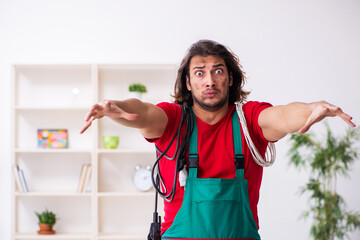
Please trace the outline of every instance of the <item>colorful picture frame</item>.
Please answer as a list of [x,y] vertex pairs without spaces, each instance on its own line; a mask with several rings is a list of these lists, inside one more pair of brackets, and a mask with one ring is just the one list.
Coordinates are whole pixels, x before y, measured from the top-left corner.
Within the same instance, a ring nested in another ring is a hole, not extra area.
[[39,129],[37,130],[38,148],[49,149],[59,149],[68,148],[68,133],[67,129]]

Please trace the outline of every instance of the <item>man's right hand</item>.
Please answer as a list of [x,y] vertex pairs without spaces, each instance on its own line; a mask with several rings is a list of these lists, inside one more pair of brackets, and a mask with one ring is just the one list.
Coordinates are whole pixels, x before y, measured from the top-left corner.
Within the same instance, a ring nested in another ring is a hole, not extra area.
[[114,102],[106,100],[99,104],[96,104],[92,106],[90,110],[87,114],[84,120],[86,122],[84,126],[80,131],[80,134],[84,133],[91,125],[92,123],[95,119],[99,119],[105,116],[115,119],[122,118],[131,121],[137,119],[138,115],[139,114],[131,114],[125,111],[116,105]]

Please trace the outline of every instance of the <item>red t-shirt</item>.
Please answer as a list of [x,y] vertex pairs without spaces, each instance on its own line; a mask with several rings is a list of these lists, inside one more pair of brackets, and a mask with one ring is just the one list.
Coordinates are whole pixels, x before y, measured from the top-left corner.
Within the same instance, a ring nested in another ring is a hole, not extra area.
[[[199,158],[198,177],[203,178],[236,178],[234,163],[234,150],[232,134],[232,114],[236,109],[235,105],[230,105],[227,113],[221,120],[211,126],[196,117],[198,133],[198,150]],[[248,189],[250,206],[254,219],[259,227],[258,220],[257,207],[263,172],[263,168],[254,161],[248,148],[241,128],[243,153],[245,157],[245,177],[248,181]],[[252,102],[248,102],[242,106],[251,138],[261,155],[264,156],[268,142],[263,136],[262,132],[258,124],[258,117],[261,111],[272,105],[268,103]],[[148,141],[154,142],[161,151],[165,151],[179,126],[181,115],[181,109],[179,105],[164,102],[156,105],[163,109],[167,115],[168,119],[168,123],[165,131],[161,137],[157,139]],[[184,187],[180,187],[178,179],[175,196],[172,202],[168,202],[164,201],[164,209],[165,213],[164,220],[161,231],[164,232],[170,227],[176,215],[182,204],[184,193]],[[167,190],[171,192],[175,171],[175,160],[170,160],[162,158],[159,165],[162,176]],[[176,139],[166,154],[173,158],[176,147]],[[184,130],[184,123],[181,134]]]

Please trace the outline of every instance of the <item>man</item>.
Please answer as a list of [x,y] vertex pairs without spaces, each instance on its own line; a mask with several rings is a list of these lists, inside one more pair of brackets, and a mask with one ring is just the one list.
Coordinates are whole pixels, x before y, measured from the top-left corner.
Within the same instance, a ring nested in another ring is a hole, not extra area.
[[[323,101],[312,103],[293,103],[281,106],[273,106],[268,103],[252,102],[245,102],[248,92],[243,90],[245,78],[237,57],[224,46],[213,41],[201,40],[191,46],[180,67],[175,85],[175,103],[161,103],[157,106],[134,99],[123,101],[105,101],[100,104],[95,104],[85,118],[86,123],[81,134],[90,126],[93,120],[106,116],[123,125],[139,129],[141,133],[147,140],[156,144],[160,152],[165,152],[180,124],[182,109],[179,104],[191,107],[194,115],[196,128],[191,136],[189,150],[191,158],[187,152],[186,168],[189,172],[185,188],[177,182],[174,196],[170,202],[165,201],[165,215],[162,227],[162,239],[259,239],[257,207],[263,168],[254,161],[240,129],[234,103],[237,102],[245,103],[242,107],[250,136],[260,154],[264,156],[268,143],[277,141],[287,134],[296,132],[305,133],[312,125],[326,117],[340,117],[351,126],[356,126],[351,121],[351,117],[343,112],[340,108]],[[159,166],[163,178],[162,190],[172,189],[176,163],[165,158],[160,161]],[[176,143],[172,143],[166,154],[170,157],[176,155]],[[181,135],[185,132],[182,126]]]

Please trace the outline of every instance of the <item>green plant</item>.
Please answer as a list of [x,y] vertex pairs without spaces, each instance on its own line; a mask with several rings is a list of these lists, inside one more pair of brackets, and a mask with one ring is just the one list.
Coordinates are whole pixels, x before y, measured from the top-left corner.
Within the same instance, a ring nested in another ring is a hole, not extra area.
[[346,235],[348,238],[348,233],[360,227],[360,214],[355,212],[346,211],[346,205],[344,200],[336,191],[337,176],[347,176],[350,169],[350,165],[358,158],[358,150],[356,146],[357,142],[360,138],[360,128],[349,128],[346,132],[345,136],[336,138],[327,124],[325,124],[326,128],[327,136],[325,141],[319,141],[315,139],[313,134],[293,134],[290,139],[292,145],[289,151],[290,163],[299,169],[309,169],[311,174],[307,183],[301,190],[301,194],[306,192],[309,193],[309,201],[310,209],[303,213],[304,219],[311,215],[313,219],[313,223],[311,227],[310,233],[313,238],[317,240],[324,240],[343,239]]
[[142,85],[144,84],[138,83],[133,84],[129,85],[129,91],[131,92],[135,92],[146,93],[147,91],[146,86]]
[[54,212],[48,211],[46,208],[46,210],[40,213],[35,212],[36,216],[37,215],[39,222],[40,223],[51,225],[52,225],[56,223],[56,214],[52,213]]

